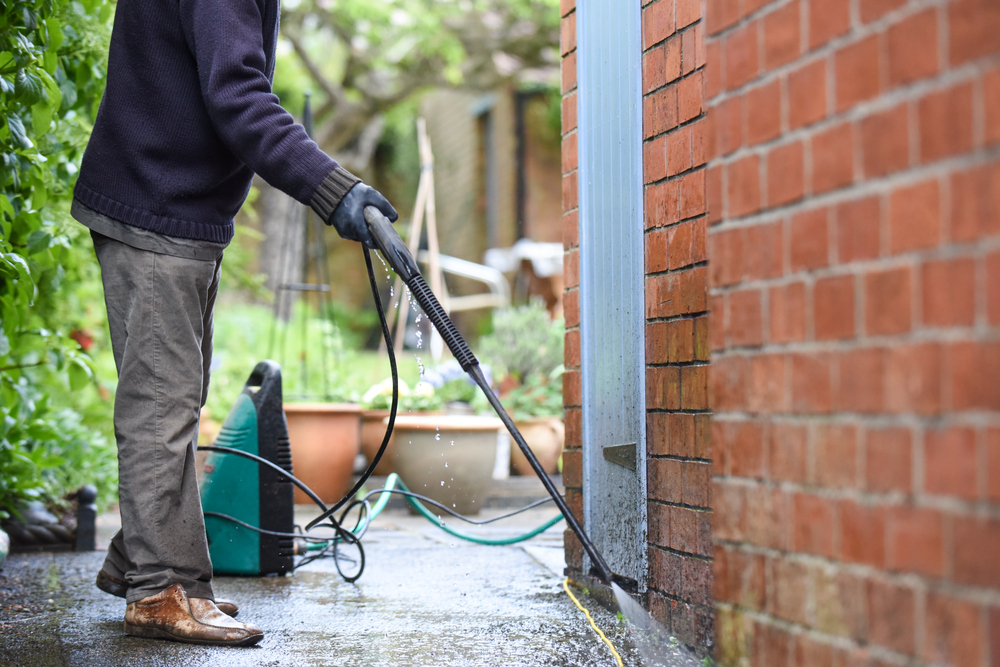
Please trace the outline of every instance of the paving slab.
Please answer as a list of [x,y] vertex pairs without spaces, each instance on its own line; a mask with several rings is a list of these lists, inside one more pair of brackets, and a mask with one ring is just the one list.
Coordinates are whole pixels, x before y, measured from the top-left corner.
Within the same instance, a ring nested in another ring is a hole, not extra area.
[[[454,538],[422,518],[403,511],[384,511],[365,536],[366,570],[355,584],[343,582],[330,559],[317,560],[284,577],[245,578],[217,577],[215,594],[241,603],[240,618],[262,626],[266,638],[257,646],[245,648],[206,647],[128,637],[121,628],[125,602],[96,590],[92,582],[103,559],[102,552],[21,554],[11,556],[0,576],[0,666],[128,665],[132,666],[241,665],[464,666],[590,666],[615,664],[610,652],[562,590],[561,562],[562,522],[522,545],[499,547],[478,545]],[[581,599],[621,653],[626,665],[640,665],[640,656],[630,645],[628,632],[615,616],[584,595]],[[511,535],[540,524],[553,515],[553,508],[539,508],[502,523],[472,530],[487,536]],[[115,527],[113,517],[103,516],[99,527],[105,543]],[[313,510],[298,507],[297,519],[304,522]],[[700,664],[688,656],[674,665],[689,667]]]

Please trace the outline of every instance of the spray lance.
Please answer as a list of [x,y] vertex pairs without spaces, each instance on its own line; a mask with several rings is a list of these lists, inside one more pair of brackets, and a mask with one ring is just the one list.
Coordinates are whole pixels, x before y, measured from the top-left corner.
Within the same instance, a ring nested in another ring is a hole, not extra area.
[[[613,583],[610,569],[542,467],[489,385],[477,359],[423,278],[413,257],[390,221],[375,207],[369,206],[364,209],[364,216],[377,246],[384,258],[407,286],[459,363],[480,388],[562,513],[569,526],[579,539],[603,579],[609,584]],[[334,508],[312,522],[317,523],[333,513]]]

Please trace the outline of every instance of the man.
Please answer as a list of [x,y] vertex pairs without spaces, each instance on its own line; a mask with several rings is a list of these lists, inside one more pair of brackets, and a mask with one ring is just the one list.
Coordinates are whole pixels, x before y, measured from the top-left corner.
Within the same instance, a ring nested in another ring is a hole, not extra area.
[[129,635],[217,645],[252,645],[264,637],[260,628],[234,620],[236,605],[214,599],[212,575],[194,463],[200,409],[205,402],[212,348],[213,312],[223,251],[233,236],[233,219],[245,199],[254,173],[313,209],[343,237],[373,245],[361,211],[372,204],[393,221],[397,213],[384,198],[324,154],[270,93],[278,28],[278,0],[118,0],[110,48],[107,86],[74,192],[73,216],[90,228],[101,267],[114,354],[119,375],[114,421],[119,453],[121,530],[114,538],[97,579],[98,588],[126,599],[125,630]]

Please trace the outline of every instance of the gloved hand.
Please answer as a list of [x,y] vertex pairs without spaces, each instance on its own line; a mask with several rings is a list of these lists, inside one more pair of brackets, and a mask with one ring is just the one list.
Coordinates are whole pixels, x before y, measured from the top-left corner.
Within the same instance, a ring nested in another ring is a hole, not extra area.
[[363,215],[363,211],[366,206],[373,206],[394,223],[398,218],[398,213],[383,195],[373,188],[362,182],[358,182],[348,191],[326,223],[335,227],[339,235],[343,238],[360,242],[372,249],[376,248],[375,244]]

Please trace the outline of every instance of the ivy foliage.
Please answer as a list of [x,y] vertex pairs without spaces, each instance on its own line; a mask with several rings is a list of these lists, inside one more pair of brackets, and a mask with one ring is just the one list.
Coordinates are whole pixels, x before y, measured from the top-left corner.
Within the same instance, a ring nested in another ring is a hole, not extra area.
[[105,436],[88,426],[82,395],[95,393],[94,364],[84,350],[90,337],[81,333],[100,289],[95,287],[93,254],[84,228],[71,220],[68,214],[74,180],[105,84],[107,46],[114,5],[108,0],[6,0],[0,7],[0,519],[10,515],[25,499],[40,498],[52,503],[83,482],[96,483],[105,503],[116,487],[113,447]]

